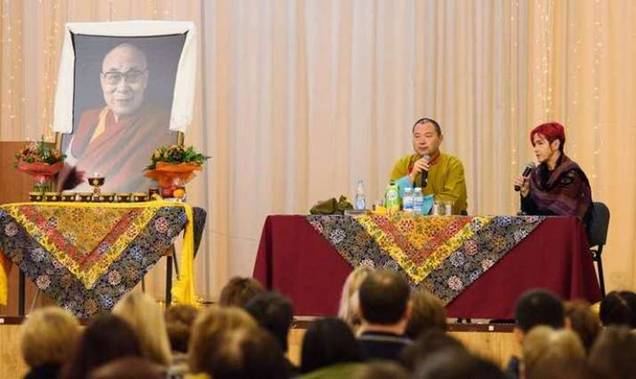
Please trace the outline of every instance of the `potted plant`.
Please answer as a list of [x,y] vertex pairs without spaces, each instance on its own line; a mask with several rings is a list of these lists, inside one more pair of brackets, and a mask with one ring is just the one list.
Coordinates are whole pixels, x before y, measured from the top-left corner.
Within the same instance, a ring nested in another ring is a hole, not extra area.
[[63,168],[64,164],[65,155],[48,143],[42,139],[39,141],[34,141],[30,142],[23,148],[15,154],[15,161],[14,166],[19,170],[33,176],[35,180],[34,191],[39,192],[43,192],[52,191],[54,186],[53,181],[54,176]]
[[145,175],[157,181],[158,185],[161,190],[161,196],[166,197],[175,197],[182,198],[185,194],[185,184],[195,177],[195,172],[201,170],[204,163],[209,157],[202,154],[196,151],[193,146],[185,147],[181,145],[172,145],[170,146],[161,146],[154,151],[151,160],[151,164],[147,166]]

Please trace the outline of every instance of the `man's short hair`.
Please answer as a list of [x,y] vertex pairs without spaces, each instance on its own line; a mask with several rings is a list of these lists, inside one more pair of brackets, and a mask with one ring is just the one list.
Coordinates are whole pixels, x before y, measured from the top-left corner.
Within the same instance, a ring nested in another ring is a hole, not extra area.
[[421,118],[415,122],[412,128],[412,133],[413,133],[416,126],[421,124],[425,124],[429,123],[432,124],[435,129],[437,133],[437,134],[441,136],[442,134],[441,128],[438,122],[430,118]]
[[276,292],[266,292],[255,296],[245,304],[245,309],[258,323],[262,327],[273,335],[279,343],[283,352],[287,352],[288,346],[288,333],[293,320],[293,307],[290,300]]
[[531,290],[523,294],[518,301],[515,308],[515,316],[517,327],[525,333],[529,331],[532,327],[539,325],[546,325],[558,329],[564,327],[564,307],[561,300],[557,296],[546,290],[538,289],[540,290]]
[[370,323],[387,325],[394,324],[400,321],[404,315],[407,307],[410,292],[410,288],[407,282],[402,276],[394,272],[388,271],[377,271],[369,274],[362,283],[359,290],[359,295],[360,307],[363,319]]
[[221,291],[219,301],[220,306],[233,306],[242,307],[252,298],[256,295],[265,292],[261,284],[253,278],[241,277],[232,277]]

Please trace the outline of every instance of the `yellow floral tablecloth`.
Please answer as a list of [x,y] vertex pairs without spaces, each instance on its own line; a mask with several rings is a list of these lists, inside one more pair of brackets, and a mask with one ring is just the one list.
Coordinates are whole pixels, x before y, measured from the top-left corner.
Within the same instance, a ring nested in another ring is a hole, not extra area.
[[176,303],[195,304],[193,259],[194,255],[194,245],[192,208],[188,204],[160,201],[140,203],[23,203],[0,205],[0,300],[0,304],[7,304],[7,273],[10,262],[17,265],[41,290],[79,317],[87,318],[100,311],[110,309],[119,298],[140,282],[144,275],[165,253],[180,232],[184,230],[184,242],[181,254],[181,277],[173,284],[172,293]]

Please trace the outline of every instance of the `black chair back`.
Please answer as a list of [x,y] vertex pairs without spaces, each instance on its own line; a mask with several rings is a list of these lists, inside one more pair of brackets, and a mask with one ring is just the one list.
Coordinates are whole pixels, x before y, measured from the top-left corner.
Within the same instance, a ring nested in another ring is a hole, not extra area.
[[592,216],[588,228],[588,241],[590,247],[598,246],[602,246],[606,244],[610,216],[610,212],[607,206],[601,202],[594,202],[593,205]]

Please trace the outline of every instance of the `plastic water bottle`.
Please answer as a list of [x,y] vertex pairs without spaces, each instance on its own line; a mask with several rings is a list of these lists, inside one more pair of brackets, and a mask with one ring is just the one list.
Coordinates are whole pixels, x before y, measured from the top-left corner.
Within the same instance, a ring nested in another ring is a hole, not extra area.
[[366,197],[364,188],[364,184],[362,180],[358,180],[355,198],[355,209],[358,210],[365,210],[366,208]]
[[406,187],[404,191],[403,200],[402,198],[403,206],[403,211],[405,212],[409,212],[409,213],[414,211],[413,202],[413,191],[411,187]]
[[422,190],[420,187],[416,187],[413,192],[412,198],[413,204],[413,210],[415,213],[422,214],[423,208],[424,197],[423,196]]

